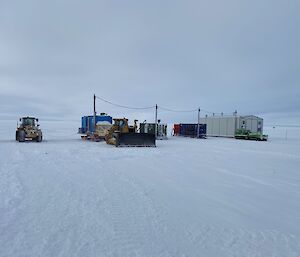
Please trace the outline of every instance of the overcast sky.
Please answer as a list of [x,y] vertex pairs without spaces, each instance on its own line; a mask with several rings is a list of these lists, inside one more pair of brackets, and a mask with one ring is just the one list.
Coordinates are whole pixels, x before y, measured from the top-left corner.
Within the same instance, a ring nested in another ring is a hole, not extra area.
[[[236,109],[241,113],[255,114],[264,117],[284,116],[294,120],[300,112],[300,1],[255,0],[249,1],[238,0],[182,1],[150,0],[95,1],[59,0],[46,1],[38,0],[0,0],[0,118],[33,115],[46,119],[59,117],[76,118],[92,112],[92,97],[94,93],[118,104],[141,107],[157,104],[174,109],[193,109],[198,107],[215,112],[231,113]],[[107,112],[115,116],[124,116],[150,119],[154,117],[153,111],[139,112],[119,108],[97,101],[97,112]],[[175,113],[161,112],[160,117],[168,121],[193,119],[194,113]]]

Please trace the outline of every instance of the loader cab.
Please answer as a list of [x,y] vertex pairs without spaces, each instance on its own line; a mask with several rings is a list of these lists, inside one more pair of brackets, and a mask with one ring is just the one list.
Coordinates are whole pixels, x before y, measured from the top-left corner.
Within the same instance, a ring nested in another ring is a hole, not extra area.
[[20,119],[20,124],[21,125],[17,124],[16,135],[16,141],[22,142],[29,141],[29,140],[32,141],[41,142],[43,138],[42,132],[40,128],[39,129],[39,124],[37,124],[38,121],[39,120],[33,117],[27,117],[29,116],[21,118]]
[[22,127],[29,126],[34,127],[36,126],[36,122],[38,122],[38,119],[37,119],[33,117],[24,117],[20,119],[21,125]]

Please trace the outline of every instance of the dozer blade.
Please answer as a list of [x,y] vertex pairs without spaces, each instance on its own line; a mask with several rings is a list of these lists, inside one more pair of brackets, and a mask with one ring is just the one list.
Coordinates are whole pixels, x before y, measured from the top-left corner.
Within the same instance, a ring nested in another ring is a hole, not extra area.
[[142,133],[119,133],[116,142],[116,146],[119,147],[156,147],[155,135],[154,134]]

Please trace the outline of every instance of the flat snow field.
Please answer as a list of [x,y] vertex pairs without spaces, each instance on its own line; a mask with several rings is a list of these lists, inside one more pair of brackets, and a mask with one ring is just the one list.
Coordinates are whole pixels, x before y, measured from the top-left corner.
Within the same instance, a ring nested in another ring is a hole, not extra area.
[[103,143],[83,142],[76,133],[77,123],[45,122],[41,124],[45,141],[41,143],[18,143],[14,141],[15,122],[2,122],[0,128],[0,257],[56,257],[60,256],[67,257],[159,257],[208,256],[217,257],[234,256],[239,257],[272,256],[285,257],[300,256],[300,136],[300,129],[269,129],[270,140],[266,142],[243,141],[221,138],[209,138],[205,140],[171,137],[166,141],[157,141],[157,148],[116,148]]

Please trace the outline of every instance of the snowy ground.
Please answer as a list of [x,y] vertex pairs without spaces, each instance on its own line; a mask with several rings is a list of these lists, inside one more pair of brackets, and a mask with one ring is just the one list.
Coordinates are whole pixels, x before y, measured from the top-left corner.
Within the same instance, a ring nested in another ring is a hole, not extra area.
[[224,256],[249,257],[260,256],[264,257],[275,256],[281,257],[300,256],[300,142],[299,129],[288,129],[287,138],[285,128],[269,128],[270,141],[266,142],[238,141],[233,139],[211,138],[204,140],[181,138],[171,138],[157,143],[158,148],[115,148],[104,143],[82,142],[74,132],[78,123],[45,122],[41,124],[44,131],[45,143],[18,143],[13,140],[15,123],[1,121],[0,128],[0,257],[35,257],[42,256],[87,257],[110,256],[131,257],[136,256],[143,257]]

